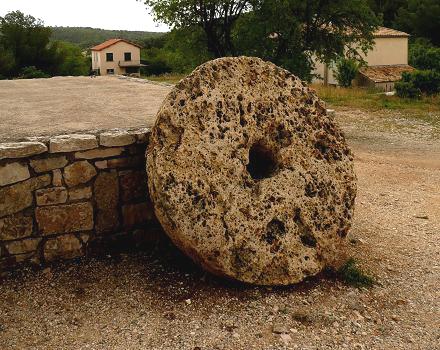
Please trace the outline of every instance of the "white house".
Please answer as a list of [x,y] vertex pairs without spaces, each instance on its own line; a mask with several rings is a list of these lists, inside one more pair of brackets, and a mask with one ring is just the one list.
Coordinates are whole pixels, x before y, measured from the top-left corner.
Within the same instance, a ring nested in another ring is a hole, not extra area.
[[120,75],[133,75],[140,76],[140,68],[142,65],[140,59],[140,52],[141,46],[123,39],[110,39],[102,43],[91,48],[92,62],[92,69],[99,75],[117,74]]
[[[389,28],[379,27],[374,34],[374,48],[362,56],[368,65],[360,69],[354,84],[362,86],[371,86],[379,88],[385,91],[389,91],[393,90],[395,82],[401,79],[402,72],[414,70],[408,63],[408,42],[409,34]],[[335,76],[334,65],[328,66],[320,62],[315,62],[316,67],[313,73],[320,76],[313,81],[331,85],[338,85]]]

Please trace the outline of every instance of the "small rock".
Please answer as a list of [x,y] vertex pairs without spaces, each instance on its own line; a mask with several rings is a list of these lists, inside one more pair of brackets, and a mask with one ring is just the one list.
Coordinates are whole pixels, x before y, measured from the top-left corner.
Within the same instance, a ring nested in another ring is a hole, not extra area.
[[283,342],[286,343],[290,342],[292,339],[290,335],[288,334],[280,334],[280,337]]
[[272,332],[278,334],[285,334],[289,333],[289,331],[285,325],[279,323],[275,323],[272,328]]
[[189,305],[192,303],[191,299],[186,299],[185,302],[188,306]]

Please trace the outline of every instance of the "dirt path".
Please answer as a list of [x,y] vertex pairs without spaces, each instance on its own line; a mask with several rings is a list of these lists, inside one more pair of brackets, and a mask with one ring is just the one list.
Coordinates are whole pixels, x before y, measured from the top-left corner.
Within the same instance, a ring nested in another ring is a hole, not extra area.
[[258,288],[228,283],[203,273],[178,254],[163,249],[149,255],[126,255],[10,278],[0,284],[0,343],[4,349],[227,349],[235,350],[242,349],[440,349],[440,142],[437,136],[437,126],[428,121],[412,121],[395,115],[371,114],[348,110],[339,112],[338,117],[355,152],[359,187],[354,225],[350,235],[349,254],[356,258],[362,268],[375,276],[380,285],[367,289],[358,289],[323,276],[290,288]]

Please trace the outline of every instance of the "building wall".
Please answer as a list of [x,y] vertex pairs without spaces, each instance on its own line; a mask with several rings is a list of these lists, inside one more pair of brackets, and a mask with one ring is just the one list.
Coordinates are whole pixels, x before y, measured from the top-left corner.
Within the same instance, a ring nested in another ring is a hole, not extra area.
[[404,65],[408,64],[408,38],[404,37],[399,38],[376,38],[374,48],[368,52],[365,58],[364,58],[369,66],[382,65]]
[[[98,61],[94,61],[94,53],[97,51],[92,51],[92,69],[100,69],[100,75],[107,75],[107,69],[114,69],[114,74],[125,74],[125,67],[119,67],[119,61],[124,61],[124,52],[131,52],[131,60],[140,63],[140,48],[125,42],[121,41],[107,48],[97,52],[98,54]],[[106,53],[113,53],[113,62],[106,62]]]
[[83,135],[73,134],[44,138],[29,142],[0,143],[0,272],[31,264],[46,264],[54,261],[123,250],[150,244],[162,236],[160,226],[155,218],[146,183],[145,154],[149,133],[148,128],[138,130],[122,130]]
[[[408,37],[402,37],[400,38],[376,38],[374,48],[367,53],[367,55],[362,55],[369,66],[380,65],[401,65],[408,64]],[[324,64],[315,60],[316,69],[312,73],[320,75],[320,78],[314,78],[312,82],[319,83],[323,83],[325,69]],[[337,85],[337,82],[335,78],[335,68],[330,66],[328,72],[328,83],[331,85]]]

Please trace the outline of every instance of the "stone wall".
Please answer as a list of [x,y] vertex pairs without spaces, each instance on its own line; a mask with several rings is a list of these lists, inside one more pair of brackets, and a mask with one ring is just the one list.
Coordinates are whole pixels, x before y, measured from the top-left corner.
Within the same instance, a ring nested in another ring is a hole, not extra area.
[[149,132],[147,128],[135,130],[114,130],[92,134],[75,134],[50,137],[31,138],[24,142],[8,143],[0,143],[0,271],[15,268],[23,264],[45,264],[58,260],[105,253],[112,250],[120,250],[143,244],[152,240],[161,229],[154,216],[152,206],[148,198],[145,165],[145,153]]

